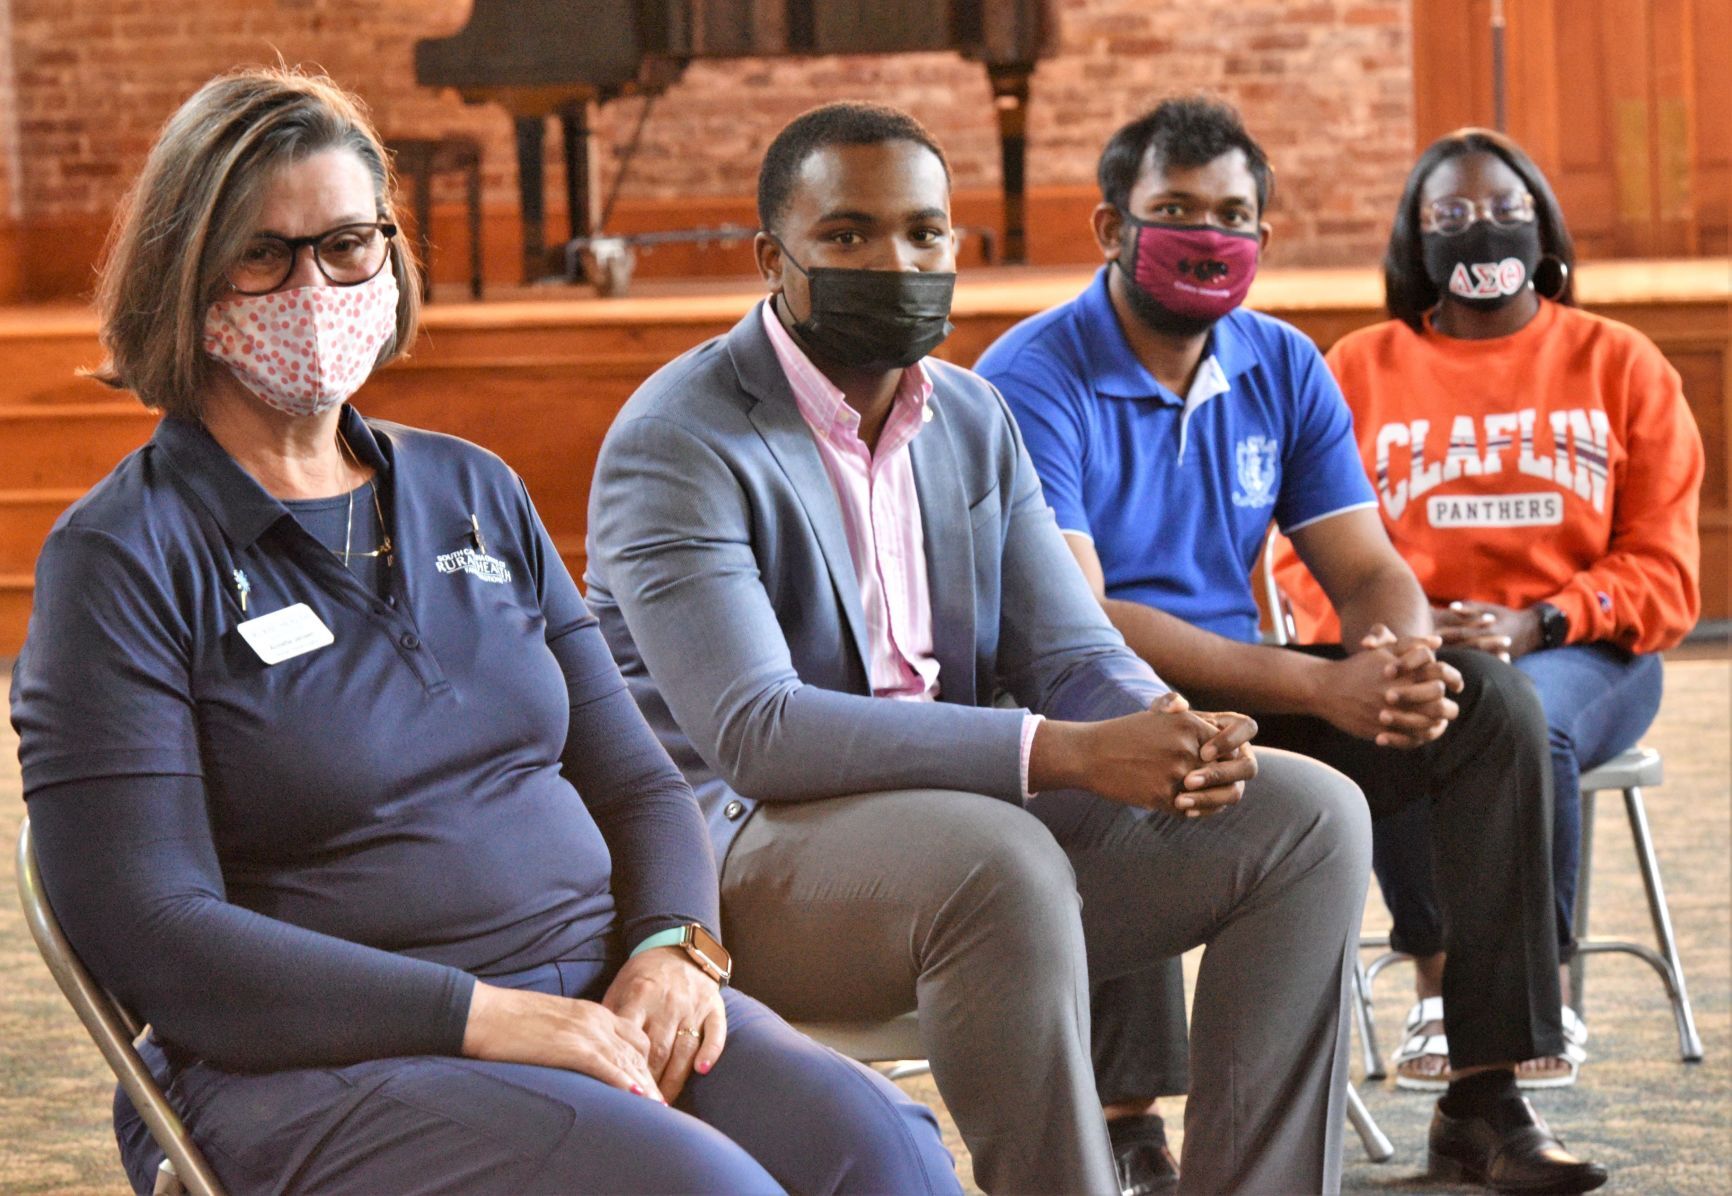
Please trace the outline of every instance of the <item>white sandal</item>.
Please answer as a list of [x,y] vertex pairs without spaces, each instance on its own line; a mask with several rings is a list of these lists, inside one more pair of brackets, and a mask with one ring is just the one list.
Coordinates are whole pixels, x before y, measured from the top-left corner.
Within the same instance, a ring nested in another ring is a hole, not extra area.
[[1566,1004],[1561,1009],[1564,1049],[1556,1057],[1566,1063],[1567,1071],[1545,1076],[1527,1076],[1518,1070],[1516,1074],[1516,1087],[1526,1090],[1562,1088],[1574,1085],[1578,1079],[1580,1067],[1588,1058],[1585,1046],[1589,1030],[1573,1008]]
[[[1423,999],[1410,1010],[1404,1025],[1405,1040],[1392,1059],[1396,1087],[1403,1090],[1440,1092],[1448,1089],[1449,1075],[1447,1070],[1434,1078],[1404,1075],[1399,1069],[1403,1063],[1431,1055],[1449,1057],[1446,1034],[1422,1034],[1419,1029],[1428,1022],[1443,1021],[1443,1004],[1441,996]],[[1516,1087],[1525,1090],[1553,1089],[1571,1086],[1578,1080],[1580,1067],[1588,1058],[1585,1046],[1588,1039],[1588,1029],[1572,1007],[1564,1005],[1561,1011],[1564,1047],[1557,1057],[1566,1064],[1568,1070],[1553,1075],[1531,1076],[1516,1072]]]
[[[1442,1092],[1447,1090],[1449,1081],[1447,1036],[1443,1033],[1423,1034],[1420,1029],[1428,1022],[1443,1022],[1443,1001],[1441,997],[1426,997],[1411,1007],[1404,1025],[1405,1040],[1392,1058],[1391,1065],[1397,1089],[1412,1091]],[[1434,1077],[1412,1076],[1400,1071],[1402,1064],[1429,1056],[1441,1056],[1446,1062],[1445,1070]]]

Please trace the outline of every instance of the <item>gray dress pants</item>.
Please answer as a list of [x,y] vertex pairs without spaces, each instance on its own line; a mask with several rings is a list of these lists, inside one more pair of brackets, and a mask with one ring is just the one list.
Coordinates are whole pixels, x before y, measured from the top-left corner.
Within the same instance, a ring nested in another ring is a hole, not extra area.
[[915,1007],[936,1083],[974,1158],[976,1181],[988,1192],[1114,1193],[1116,1185],[1090,1059],[1089,976],[1126,976],[1206,943],[1195,999],[1182,1190],[1196,1192],[1336,1191],[1339,1186],[1347,1047],[1348,949],[1357,939],[1369,871],[1370,833],[1364,800],[1354,785],[1326,766],[1282,752],[1261,751],[1259,772],[1239,805],[1215,817],[1190,820],[1123,807],[1081,792],[1041,795],[1026,810],[979,794],[904,790],[758,808],[721,867],[723,926],[739,987],[794,1021],[887,1018]]

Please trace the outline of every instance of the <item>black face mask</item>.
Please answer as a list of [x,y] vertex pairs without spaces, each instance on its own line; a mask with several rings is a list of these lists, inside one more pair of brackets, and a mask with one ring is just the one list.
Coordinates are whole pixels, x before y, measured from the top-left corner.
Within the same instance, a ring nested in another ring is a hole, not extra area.
[[1505,227],[1480,219],[1458,234],[1422,233],[1422,255],[1427,276],[1438,289],[1441,298],[1479,309],[1493,309],[1503,306],[1529,287],[1542,254],[1537,221]]
[[808,280],[810,314],[791,329],[803,345],[822,362],[867,372],[906,368],[928,355],[954,331],[949,317],[956,276],[954,272],[923,272],[817,267],[806,270],[776,241],[785,259]]

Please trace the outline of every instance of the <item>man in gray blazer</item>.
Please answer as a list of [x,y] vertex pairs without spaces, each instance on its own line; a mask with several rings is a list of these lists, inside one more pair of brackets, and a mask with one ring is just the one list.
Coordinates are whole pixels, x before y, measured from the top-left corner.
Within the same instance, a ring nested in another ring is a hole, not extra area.
[[1119,1190],[1090,1065],[1088,981],[1131,975],[1198,944],[1207,944],[1195,998],[1183,1189],[1207,1192],[1337,1189],[1346,1066],[1346,989],[1367,880],[1370,832],[1361,795],[1341,775],[1300,757],[1248,747],[1255,724],[1236,714],[1191,712],[1124,644],[1102,613],[1057,530],[1013,421],[995,390],[972,373],[924,356],[945,336],[955,256],[944,154],[912,117],[873,105],[841,104],[807,112],[776,137],[760,171],[758,260],[772,294],[733,329],[662,368],[628,402],[602,447],[590,500],[589,598],[639,705],[703,802],[720,862],[724,928],[739,985],[793,1019],[877,1019],[915,1008],[935,1078],[988,1191],[1107,1192]]

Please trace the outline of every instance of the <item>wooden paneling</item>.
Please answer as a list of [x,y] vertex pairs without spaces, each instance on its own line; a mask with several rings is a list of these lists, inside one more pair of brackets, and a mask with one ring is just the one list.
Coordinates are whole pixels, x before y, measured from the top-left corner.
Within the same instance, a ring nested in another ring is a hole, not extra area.
[[1694,203],[1701,216],[1698,252],[1718,256],[1732,253],[1732,4],[1722,0],[1696,0],[1692,33],[1694,92],[1698,99],[1689,109],[1694,151]]
[[[1732,198],[1732,5],[1723,0],[1507,0],[1508,130],[1535,158],[1552,183],[1583,257],[1653,257],[1727,253]],[[1419,148],[1458,126],[1494,124],[1489,0],[1413,0],[1416,135]]]
[[14,303],[24,298],[25,283],[21,247],[21,231],[16,221],[0,215],[0,304]]
[[[588,488],[600,442],[619,407],[648,375],[684,350],[729,328],[754,300],[753,288],[686,288],[622,300],[570,299],[434,306],[414,354],[369,382],[357,402],[367,414],[464,436],[498,452],[523,475],[564,559],[581,574]],[[0,435],[8,446],[8,470],[0,482],[0,656],[15,651],[23,636],[33,556],[57,513],[149,435],[155,418],[132,401],[70,374],[100,356],[89,313],[68,311],[0,316]],[[1703,489],[1704,618],[1728,618],[1728,535],[1732,533],[1732,427],[1726,401],[1732,378],[1732,262],[1600,263],[1583,269],[1579,288],[1589,308],[1636,326],[1657,342],[1680,371],[1707,448],[1708,467]],[[1271,270],[1260,276],[1250,302],[1295,323],[1325,348],[1349,330],[1382,319],[1379,277],[1369,270]],[[955,332],[940,353],[966,364],[1015,321],[1074,296],[1089,276],[1081,271],[1005,270],[966,275],[956,297]]]

